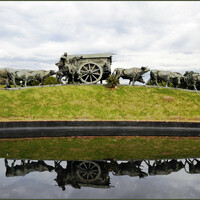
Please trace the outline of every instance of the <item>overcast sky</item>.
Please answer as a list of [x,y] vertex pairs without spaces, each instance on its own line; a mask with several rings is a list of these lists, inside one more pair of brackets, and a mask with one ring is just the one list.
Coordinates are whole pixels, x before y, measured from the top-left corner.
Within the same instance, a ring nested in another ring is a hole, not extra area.
[[193,70],[200,73],[200,2],[182,1],[184,2],[158,2],[146,1],[142,2],[118,1],[114,2],[96,1],[91,2],[61,1],[28,2],[20,1],[12,2],[8,1],[2,2],[1,0],[0,5],[0,67],[35,69],[57,69],[55,64],[63,53],[74,54],[100,53],[109,52],[114,53],[112,68],[121,67],[125,68],[147,66],[151,69],[158,69],[184,72],[187,70]]

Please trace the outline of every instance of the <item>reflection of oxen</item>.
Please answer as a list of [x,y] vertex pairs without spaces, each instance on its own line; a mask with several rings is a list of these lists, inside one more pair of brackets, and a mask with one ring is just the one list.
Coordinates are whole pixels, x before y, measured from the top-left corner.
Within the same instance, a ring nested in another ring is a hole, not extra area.
[[164,71],[156,70],[151,70],[150,73],[150,78],[147,82],[147,84],[151,84],[153,80],[154,82],[155,80],[155,84],[158,85],[159,81],[164,87],[163,80],[165,83],[165,87],[166,87],[170,84],[168,83],[172,83],[176,86],[174,87],[178,87],[178,84],[179,86],[181,82],[181,78],[184,76],[177,72]]
[[129,85],[132,81],[132,86],[137,81],[144,83],[145,83],[142,77],[143,74],[149,71],[151,71],[146,67],[143,67],[139,68],[132,68],[128,69],[120,68],[116,68],[113,73],[114,74],[115,74],[124,79],[128,79],[130,80]]
[[148,174],[142,171],[141,166],[141,162],[143,161],[130,161],[126,163],[121,162],[123,163],[121,163],[116,165],[116,163],[112,163],[113,166],[116,166],[114,167],[113,168],[113,174],[116,176],[128,175],[132,177],[140,176],[138,177],[140,178],[145,178],[143,177],[148,176]]
[[[194,174],[200,174],[200,161],[196,159],[191,159],[193,160],[187,159],[186,158],[185,166],[185,170],[187,173]],[[187,163],[189,167],[189,169],[186,169]]]
[[182,162],[180,161],[178,161],[174,159],[173,159],[170,161],[166,160],[162,161],[163,160],[158,160],[154,161],[153,165],[150,164],[150,161],[145,161],[148,166],[148,171],[149,175],[167,175],[171,173],[172,172],[176,172],[183,168],[184,166]]
[[29,173],[32,172],[36,171],[40,172],[47,171],[52,171],[54,169],[53,167],[46,164],[43,160],[33,161],[28,160],[27,163],[25,160],[21,160],[21,164],[19,165],[15,165],[15,159],[12,163],[11,166],[9,166],[7,158],[6,160],[5,158],[6,175],[7,177],[18,176],[24,176]]

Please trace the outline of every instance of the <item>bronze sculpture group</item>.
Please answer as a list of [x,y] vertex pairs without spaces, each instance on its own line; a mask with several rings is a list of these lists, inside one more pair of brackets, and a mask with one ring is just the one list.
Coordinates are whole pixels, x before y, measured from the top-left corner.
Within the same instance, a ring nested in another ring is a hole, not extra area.
[[[108,79],[109,75],[111,75],[112,54],[110,53],[93,54],[71,55],[64,53],[60,58],[58,63],[54,64],[58,67],[58,71],[56,72],[52,70],[47,71],[45,70],[38,70],[12,69],[6,68],[0,69],[0,79],[2,78],[6,79],[6,88],[10,88],[10,81],[17,87],[16,80],[21,81],[21,86],[26,87],[28,82],[33,81],[39,81],[39,86],[50,76],[56,75],[57,82],[61,84],[63,77],[69,83],[75,84],[77,82],[87,84],[95,84],[100,81],[102,84],[102,81]],[[197,90],[197,89],[200,84],[200,74],[193,72],[187,72],[183,75],[177,72],[166,71],[156,70],[151,70],[147,67],[143,67],[139,68],[116,68],[112,74],[117,76],[118,78],[129,79],[129,85],[132,81],[132,86],[137,81],[144,83],[143,76],[146,73],[150,71],[150,78],[146,84],[149,85],[161,85],[167,87],[171,84],[175,87],[189,88]]]

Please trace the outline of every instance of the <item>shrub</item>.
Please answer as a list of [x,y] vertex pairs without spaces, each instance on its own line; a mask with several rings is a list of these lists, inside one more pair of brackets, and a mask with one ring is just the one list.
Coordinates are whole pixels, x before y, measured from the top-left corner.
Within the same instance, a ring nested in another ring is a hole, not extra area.
[[[51,76],[49,77],[44,81],[42,85],[47,85],[58,84],[57,79],[56,81],[56,77]],[[27,84],[30,86],[38,86],[40,83],[38,80],[36,81],[31,81]]]
[[42,85],[49,85],[54,84],[58,84],[57,79],[56,81],[56,77],[51,76],[47,78]]
[[108,75],[110,76],[106,79],[107,85],[107,87],[112,88],[116,88],[116,87],[119,83],[119,76],[117,75]]

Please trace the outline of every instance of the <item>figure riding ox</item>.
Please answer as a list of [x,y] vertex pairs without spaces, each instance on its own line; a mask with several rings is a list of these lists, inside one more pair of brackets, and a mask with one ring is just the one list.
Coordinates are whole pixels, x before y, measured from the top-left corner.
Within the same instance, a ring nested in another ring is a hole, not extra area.
[[79,60],[83,57],[81,56],[76,56],[72,57],[69,59],[67,54],[65,51],[64,55],[62,55],[58,63],[54,64],[59,67],[57,68],[59,69],[57,73],[56,74],[56,78],[58,82],[58,83],[62,83],[61,79],[64,77],[66,77],[67,80],[68,78],[68,84],[71,80],[74,85],[75,77],[75,75],[80,76],[77,74],[78,64],[78,60]]
[[138,81],[142,83],[145,83],[142,77],[142,75],[148,72],[149,71],[151,71],[146,67],[142,67],[140,68],[131,68],[127,69],[121,68],[116,68],[113,73],[114,74],[119,76],[119,78],[128,79],[130,80],[129,85],[132,81],[132,85],[134,85],[135,82]]
[[158,87],[158,83],[161,83],[164,87],[164,83],[162,82],[165,82],[165,87],[168,87],[170,83],[173,83],[175,87],[178,87],[180,85],[181,81],[181,80],[183,77],[183,75],[177,72],[165,71],[155,70],[151,70],[150,73],[150,78],[147,82],[146,84],[151,84],[154,80],[155,82],[155,83]]

